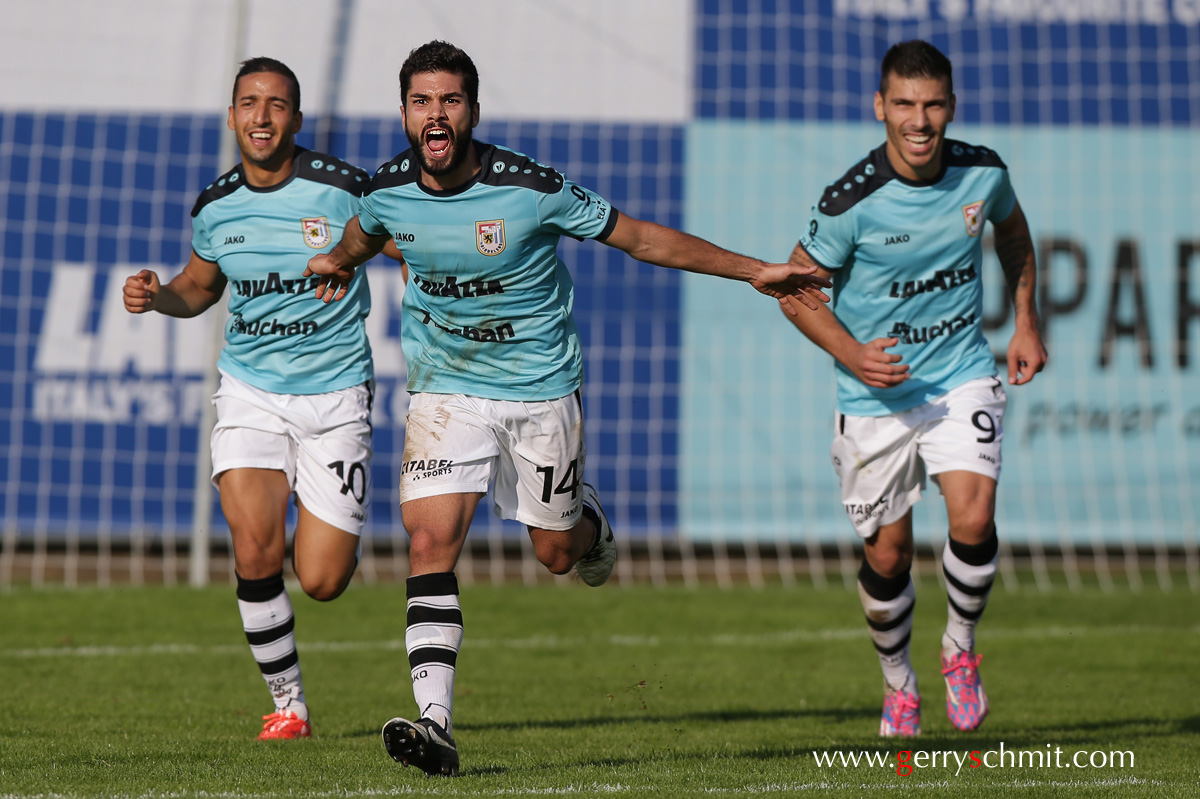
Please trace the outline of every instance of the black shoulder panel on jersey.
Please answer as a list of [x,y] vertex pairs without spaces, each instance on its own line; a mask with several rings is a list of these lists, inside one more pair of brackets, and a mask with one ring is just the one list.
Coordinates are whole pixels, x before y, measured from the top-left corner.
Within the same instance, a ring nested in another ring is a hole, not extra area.
[[363,197],[379,189],[391,188],[417,182],[420,175],[420,170],[411,148],[394,157],[391,161],[384,164],[377,169],[368,186],[363,193]]
[[526,188],[552,195],[562,190],[564,183],[562,175],[550,167],[545,166],[522,154],[490,144],[479,142],[479,154],[482,168],[478,182],[492,186],[514,186]]
[[361,196],[368,186],[369,176],[365,170],[329,155],[305,149],[297,148],[296,159],[299,166],[298,177],[342,189],[356,196]]
[[896,177],[886,154],[886,145],[881,145],[859,162],[825,190],[818,205],[818,210],[828,216],[837,216],[845,212]]
[[191,212],[191,217],[195,218],[206,205],[230,194],[240,187],[245,184],[245,177],[240,162],[237,166],[220,176],[200,193]]
[[947,139],[944,144],[942,152],[944,166],[961,167],[992,167],[1006,169],[1006,165],[996,153],[988,148],[959,141]]

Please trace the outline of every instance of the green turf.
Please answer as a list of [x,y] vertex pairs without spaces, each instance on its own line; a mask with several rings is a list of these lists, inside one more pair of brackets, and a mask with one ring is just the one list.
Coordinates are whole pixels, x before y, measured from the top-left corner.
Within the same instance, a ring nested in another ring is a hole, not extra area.
[[[413,713],[404,648],[404,588],[355,586],[336,602],[321,605],[292,590],[315,737],[309,741],[258,743],[254,739],[270,701],[244,642],[231,589],[13,590],[0,596],[0,799],[19,797],[508,796],[868,795],[1167,797],[1200,795],[1200,631],[1196,596],[1188,591],[995,593],[978,638],[993,712],[977,734],[956,733],[945,718],[937,656],[945,599],[935,583],[920,585],[912,653],[924,690],[924,736],[908,746],[885,745],[876,735],[882,683],[855,593],[844,589],[634,589],[567,587],[469,587],[462,594],[467,640],[459,659],[455,730],[464,769],[459,780],[431,780],[391,762],[382,749],[378,730],[389,717]],[[1008,751],[1126,752],[1134,757],[1124,768],[1064,768],[1015,766],[958,769],[956,758],[1001,749]],[[893,767],[818,767],[814,755],[884,753]],[[894,768],[897,748],[909,749],[940,762],[903,777]]]

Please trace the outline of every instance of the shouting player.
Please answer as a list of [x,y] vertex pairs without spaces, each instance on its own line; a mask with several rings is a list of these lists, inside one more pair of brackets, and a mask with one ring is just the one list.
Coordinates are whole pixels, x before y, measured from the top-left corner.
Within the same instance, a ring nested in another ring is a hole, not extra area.
[[376,171],[357,220],[351,220],[338,247],[310,261],[311,272],[329,277],[323,296],[327,301],[340,298],[354,279],[355,268],[391,240],[402,249],[413,275],[403,303],[402,341],[411,396],[400,490],[403,522],[411,538],[406,641],[419,720],[393,719],[382,730],[386,749],[395,760],[433,774],[456,774],[459,763],[451,721],[455,664],[463,634],[455,568],[478,503],[493,484],[496,513],[526,524],[539,561],[553,574],[575,570],[587,585],[603,585],[613,570],[617,547],[594,488],[582,481],[585,452],[581,400],[582,352],[572,313],[574,285],[556,250],[560,237],[593,238],[651,264],[741,280],[778,299],[790,295],[811,309],[827,299],[811,265],[771,265],[726,251],[693,236],[624,215],[599,196],[525,156],[472,138],[480,118],[477,70],[466,52],[437,40],[413,49],[400,71],[402,119],[411,147]]

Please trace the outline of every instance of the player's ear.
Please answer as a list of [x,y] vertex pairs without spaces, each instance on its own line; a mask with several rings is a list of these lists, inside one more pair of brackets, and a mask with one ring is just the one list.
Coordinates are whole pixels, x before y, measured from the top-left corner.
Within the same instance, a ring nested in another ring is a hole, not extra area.
[[480,107],[477,101],[473,106],[472,113],[472,119],[471,128],[473,129],[479,124],[480,118]]
[[303,122],[303,112],[298,112],[294,114],[292,128],[291,132],[294,134],[299,132],[301,130]]
[[949,112],[947,123],[955,121],[954,120],[956,105],[956,95],[952,92],[950,95],[948,108]]
[[236,130],[235,122],[234,117],[234,107],[230,104],[228,111],[227,123],[227,127],[231,130]]
[[877,90],[874,97],[874,109],[877,120],[881,122],[885,121],[884,106],[884,99],[882,93]]

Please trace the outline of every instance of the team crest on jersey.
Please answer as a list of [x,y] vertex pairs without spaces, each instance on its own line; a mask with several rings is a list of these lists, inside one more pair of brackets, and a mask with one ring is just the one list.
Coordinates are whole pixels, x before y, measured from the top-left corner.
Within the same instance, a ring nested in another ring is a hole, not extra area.
[[962,209],[968,234],[972,237],[977,237],[983,229],[983,216],[982,212],[985,201],[977,201],[964,206]]
[[319,249],[328,246],[331,241],[331,235],[329,226],[326,216],[311,218],[305,218],[301,220],[305,243],[310,247]]
[[477,239],[477,250],[487,256],[499,255],[505,249],[506,243],[503,219],[498,220],[478,221],[476,225]]

